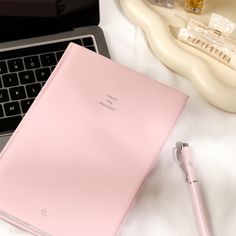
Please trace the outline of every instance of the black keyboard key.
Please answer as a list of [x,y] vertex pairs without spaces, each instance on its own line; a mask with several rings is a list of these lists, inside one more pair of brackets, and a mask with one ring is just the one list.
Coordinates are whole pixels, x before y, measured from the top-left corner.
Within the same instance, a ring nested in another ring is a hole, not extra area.
[[59,61],[64,53],[64,51],[60,51],[56,53],[57,62],[58,61]]
[[26,100],[22,100],[21,102],[21,106],[23,113],[26,113],[32,104],[34,100],[35,99],[28,99]]
[[10,116],[17,115],[21,113],[20,107],[18,102],[12,102],[8,103],[5,103],[4,105],[4,109],[7,116]]
[[41,87],[40,83],[35,83],[37,84],[27,85],[26,88],[28,97],[36,97],[40,91],[41,89]]
[[0,88],[2,88],[2,81],[0,77]]
[[0,64],[0,74],[4,74],[8,72],[7,70],[7,66],[5,61],[1,61]]
[[82,39],[83,40],[83,44],[85,47],[94,45],[93,38],[91,37],[87,37]]
[[15,117],[10,117],[2,119],[0,119],[0,132],[2,133],[6,132],[13,131],[15,130],[22,119],[22,117],[20,116],[13,116]]
[[11,73],[13,74],[7,74],[2,76],[3,85],[6,87],[8,87],[17,86],[19,83],[18,78],[16,73]]
[[82,46],[82,40],[80,39],[76,39],[78,40],[74,40],[70,41],[73,42],[77,44],[78,45]]
[[46,67],[47,66],[51,66],[56,65],[56,58],[54,54],[55,53],[47,53],[49,54],[44,54],[40,55],[41,63],[42,61],[42,66]]
[[88,49],[94,52],[96,52],[96,50],[94,46],[88,46],[90,47],[85,47]]
[[0,92],[0,103],[1,103],[9,101],[9,95],[7,89],[1,89]]
[[9,90],[11,99],[14,101],[15,100],[23,99],[27,97],[26,96],[25,90],[23,86],[19,86],[19,87],[10,88]]
[[55,68],[55,65],[54,67],[51,67],[51,71],[52,73]]
[[43,69],[38,69],[35,71],[37,80],[41,82],[44,81],[46,81],[49,77],[51,73],[50,69],[48,68],[41,68]]
[[20,72],[19,75],[20,80],[21,84],[26,84],[33,83],[35,82],[35,78],[34,73],[33,71],[23,71],[25,72]]
[[38,68],[40,67],[40,63],[39,58],[38,56],[32,56],[30,57],[25,57],[24,60],[25,65],[26,69],[33,69]]
[[4,115],[3,109],[1,103],[0,105],[0,117],[3,117]]
[[24,70],[23,60],[19,58],[17,59],[9,60],[8,63],[9,71],[11,72],[15,72],[19,71]]

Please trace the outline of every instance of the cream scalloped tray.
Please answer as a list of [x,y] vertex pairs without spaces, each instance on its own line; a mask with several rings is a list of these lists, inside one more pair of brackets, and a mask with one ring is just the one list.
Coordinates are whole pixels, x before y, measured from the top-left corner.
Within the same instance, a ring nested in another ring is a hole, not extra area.
[[154,55],[168,67],[179,74],[180,74],[189,79],[202,96],[212,104],[223,110],[236,113],[236,71],[223,64],[210,56],[177,40],[178,31],[180,27],[184,27],[186,23],[183,19],[193,18],[207,25],[208,25],[211,13],[217,13],[229,18],[231,20],[236,22],[236,0],[207,0],[203,11],[201,15],[197,15],[185,12],[184,9],[184,1],[182,0],[176,1],[173,9],[169,9],[149,4],[147,0],[119,0],[121,7],[130,20],[142,28],[146,35]]

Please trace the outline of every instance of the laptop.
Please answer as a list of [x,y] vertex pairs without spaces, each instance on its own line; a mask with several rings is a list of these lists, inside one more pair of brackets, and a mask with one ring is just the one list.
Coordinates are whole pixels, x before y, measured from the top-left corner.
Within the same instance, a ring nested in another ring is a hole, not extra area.
[[56,17],[14,17],[0,16],[0,109],[0,151],[2,149],[12,133],[16,128],[31,105],[57,64],[69,43],[73,42],[109,58],[109,54],[102,29],[98,27],[99,21],[99,0],[80,0],[87,7],[82,7],[75,12],[66,16]]

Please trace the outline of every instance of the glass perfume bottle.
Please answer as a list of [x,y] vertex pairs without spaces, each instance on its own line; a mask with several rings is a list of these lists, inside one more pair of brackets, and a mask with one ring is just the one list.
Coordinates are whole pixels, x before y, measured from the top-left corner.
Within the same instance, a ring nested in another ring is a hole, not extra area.
[[204,0],[186,0],[185,3],[185,10],[192,13],[200,14],[202,10]]
[[174,0],[148,0],[148,2],[151,2],[149,3],[154,4],[162,7],[171,8],[173,7],[173,4]]

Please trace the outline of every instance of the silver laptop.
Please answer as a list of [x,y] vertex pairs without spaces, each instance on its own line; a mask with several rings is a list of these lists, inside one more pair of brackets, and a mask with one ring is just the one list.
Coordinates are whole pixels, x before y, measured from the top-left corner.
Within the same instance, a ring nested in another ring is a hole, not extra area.
[[[95,52],[103,55],[109,58],[109,54],[102,29],[98,27],[99,21],[99,0],[90,0],[88,5],[87,0],[83,0],[86,6],[69,15],[55,18],[43,17],[18,17],[0,16],[0,109],[0,151],[2,149],[12,133],[16,128],[31,105],[52,72],[67,46],[70,42],[74,42]],[[91,63],[91,70],[93,66]]]

